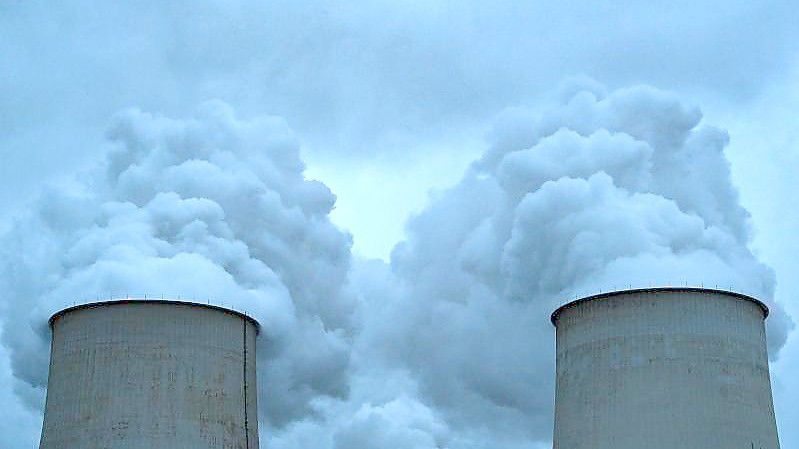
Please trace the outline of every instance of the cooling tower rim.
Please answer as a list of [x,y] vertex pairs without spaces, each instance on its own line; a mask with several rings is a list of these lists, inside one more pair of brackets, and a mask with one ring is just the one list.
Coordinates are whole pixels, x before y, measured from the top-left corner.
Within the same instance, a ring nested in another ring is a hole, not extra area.
[[561,312],[565,310],[590,301],[599,300],[629,294],[652,293],[660,293],[664,292],[677,293],[703,293],[718,294],[752,302],[760,307],[764,315],[764,319],[768,317],[769,313],[769,308],[763,301],[748,295],[741,293],[727,290],[699,287],[651,287],[647,288],[626,289],[607,292],[593,295],[577,299],[569,302],[559,307],[551,314],[550,319],[553,325],[557,327],[557,321]]
[[236,316],[249,322],[255,326],[256,334],[260,334],[260,323],[253,317],[245,313],[232,309],[216,305],[173,299],[154,299],[127,298],[123,299],[115,299],[85,303],[72,306],[63,309],[56,312],[49,318],[48,323],[51,329],[57,320],[61,317],[73,311],[88,309],[99,308],[116,305],[133,304],[151,304],[174,305],[203,308],[217,311]]

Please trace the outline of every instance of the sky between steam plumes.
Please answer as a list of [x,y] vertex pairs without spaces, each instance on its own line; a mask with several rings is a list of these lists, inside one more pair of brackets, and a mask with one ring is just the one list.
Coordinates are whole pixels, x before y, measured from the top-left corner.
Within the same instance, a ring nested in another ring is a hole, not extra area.
[[47,355],[45,316],[74,299],[131,290],[222,298],[259,315],[271,343],[261,348],[261,415],[266,447],[358,448],[391,446],[413,448],[546,447],[551,433],[552,331],[545,317],[562,297],[616,285],[684,282],[729,285],[765,298],[775,311],[769,322],[775,397],[783,446],[799,444],[793,401],[799,397],[799,347],[788,315],[799,316],[795,300],[799,215],[791,208],[797,187],[797,12],[789,2],[740,3],[682,2],[667,5],[629,2],[598,6],[590,2],[514,3],[456,2],[322,2],[88,3],[0,2],[0,140],[4,238],[2,247],[0,393],[10,417],[0,423],[2,447],[32,447],[38,437]]

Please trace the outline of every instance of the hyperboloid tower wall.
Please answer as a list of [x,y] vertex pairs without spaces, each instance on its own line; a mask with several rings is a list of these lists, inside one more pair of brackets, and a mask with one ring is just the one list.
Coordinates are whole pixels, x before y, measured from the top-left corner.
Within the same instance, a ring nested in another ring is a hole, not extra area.
[[259,324],[250,317],[224,308],[184,302],[157,300],[125,300],[81,305],[58,312],[51,319],[52,345],[45,414],[40,449],[258,449],[255,342]]
[[779,449],[770,384],[764,323],[768,310],[762,302],[748,296],[724,291],[692,288],[656,288],[615,292],[588,297],[566,304],[551,315],[557,334],[557,352],[554,449]]

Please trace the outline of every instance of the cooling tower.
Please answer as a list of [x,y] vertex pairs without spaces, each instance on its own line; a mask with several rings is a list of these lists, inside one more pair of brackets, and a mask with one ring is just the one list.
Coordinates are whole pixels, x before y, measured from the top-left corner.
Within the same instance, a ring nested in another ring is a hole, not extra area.
[[655,288],[614,292],[589,297],[566,304],[552,314],[552,322],[556,326],[557,348],[554,449],[779,449],[770,383],[764,323],[768,310],[762,302],[748,296],[724,291],[693,288]]
[[52,345],[41,449],[258,449],[255,343],[259,324],[248,316],[224,308],[184,302],[157,300],[123,300],[81,305],[58,312],[51,317]]

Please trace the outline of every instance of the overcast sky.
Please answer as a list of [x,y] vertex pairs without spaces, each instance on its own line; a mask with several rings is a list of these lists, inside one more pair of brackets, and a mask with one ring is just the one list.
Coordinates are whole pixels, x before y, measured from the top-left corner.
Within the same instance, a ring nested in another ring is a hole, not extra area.
[[[447,448],[531,448],[551,444],[551,329],[540,324],[561,295],[635,282],[724,282],[761,296],[776,310],[769,323],[775,401],[782,447],[799,447],[799,342],[790,321],[798,322],[799,214],[794,206],[799,180],[799,10],[793,2],[586,2],[368,1],[47,2],[0,0],[0,225],[3,232],[2,269],[0,393],[8,418],[0,421],[0,446],[15,449],[37,445],[48,347],[36,321],[77,297],[92,298],[125,288],[154,291],[192,288],[261,310],[284,353],[264,361],[261,411],[266,447],[364,448],[368,447]],[[614,241],[639,236],[626,250],[584,241],[587,229]],[[162,269],[179,278],[205,270],[208,281],[200,287],[163,278]],[[559,257],[560,239],[585,243],[581,253]],[[471,350],[480,349],[495,371],[473,366]],[[301,376],[301,398],[280,397]],[[314,346],[304,361],[292,358],[292,348]],[[613,226],[599,226],[594,216],[615,216]],[[432,316],[451,320],[438,328],[427,325]],[[583,227],[567,228],[575,216],[585,220]],[[534,268],[557,261],[555,272]]]

